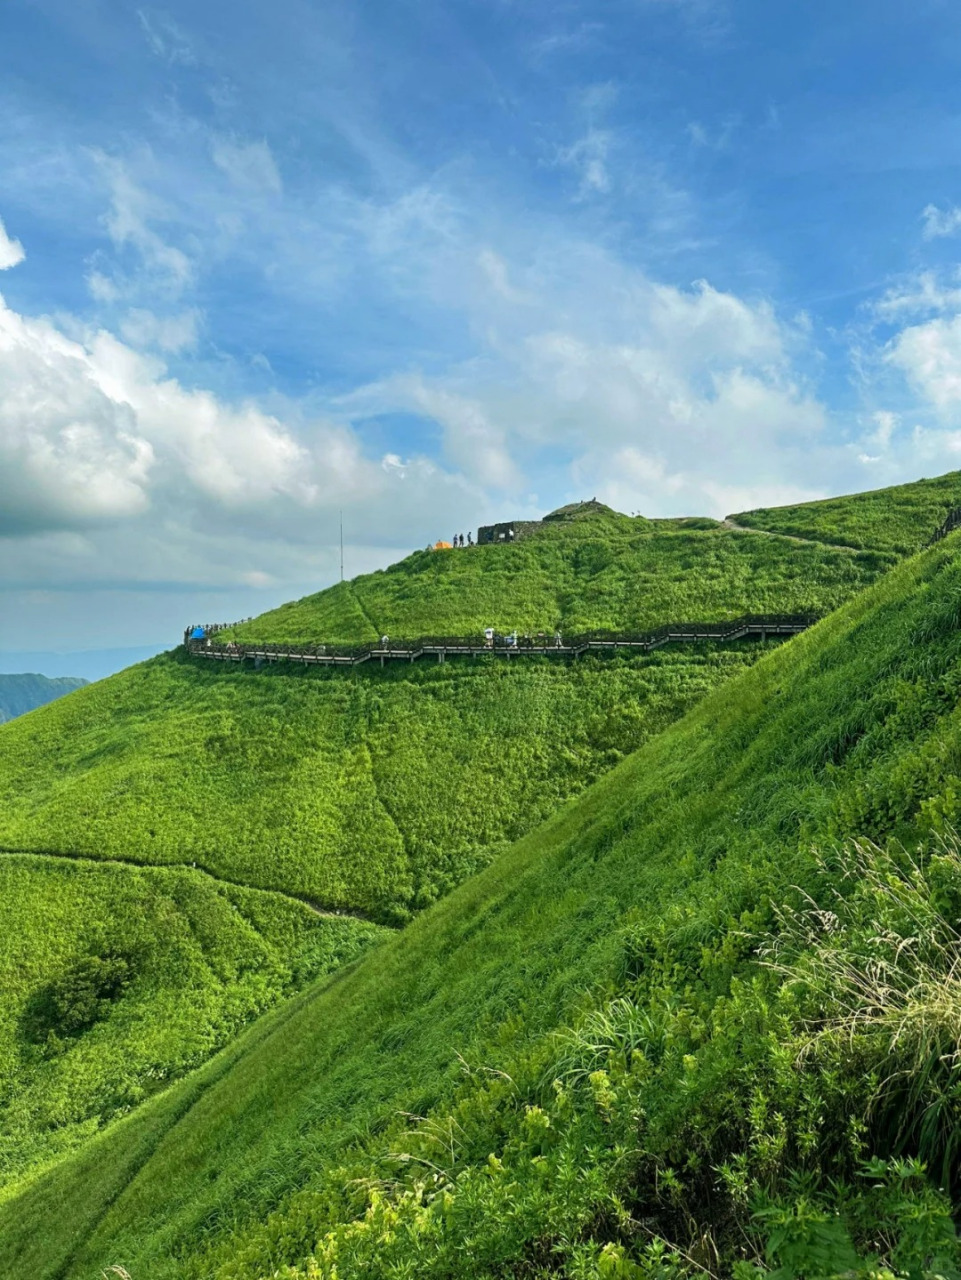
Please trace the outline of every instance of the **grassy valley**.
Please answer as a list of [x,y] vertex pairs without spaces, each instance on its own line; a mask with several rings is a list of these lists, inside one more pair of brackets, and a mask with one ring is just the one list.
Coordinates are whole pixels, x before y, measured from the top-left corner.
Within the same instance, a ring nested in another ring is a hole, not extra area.
[[322,981],[240,1037],[227,1051],[8,1199],[0,1210],[0,1265],[6,1274],[94,1278],[105,1265],[124,1265],[135,1279],[184,1277],[529,1276],[612,1277],[755,1274],[759,1265],[793,1274],[876,1274],[879,1257],[899,1275],[956,1274],[959,1258],[951,1216],[957,1127],[954,970],[961,864],[952,833],[961,803],[961,571],[956,534],[712,693],[493,863],[335,981]]

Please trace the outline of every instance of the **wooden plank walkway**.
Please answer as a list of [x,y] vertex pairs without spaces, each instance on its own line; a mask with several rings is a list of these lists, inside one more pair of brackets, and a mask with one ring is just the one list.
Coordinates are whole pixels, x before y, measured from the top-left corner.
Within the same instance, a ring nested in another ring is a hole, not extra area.
[[672,643],[728,643],[752,637],[763,639],[796,635],[817,621],[811,616],[762,616],[750,615],[725,623],[704,624],[690,623],[672,624],[644,634],[597,634],[573,636],[558,643],[553,637],[518,637],[516,644],[507,637],[497,636],[493,644],[468,638],[431,638],[354,646],[338,646],[302,643],[284,645],[259,643],[219,642],[211,635],[201,639],[185,638],[185,647],[192,656],[218,661],[241,663],[251,659],[258,665],[282,661],[330,667],[353,667],[369,662],[412,662],[431,657],[441,664],[451,657],[502,657],[507,660],[533,656],[575,659],[587,653],[617,652],[622,650],[648,652]]

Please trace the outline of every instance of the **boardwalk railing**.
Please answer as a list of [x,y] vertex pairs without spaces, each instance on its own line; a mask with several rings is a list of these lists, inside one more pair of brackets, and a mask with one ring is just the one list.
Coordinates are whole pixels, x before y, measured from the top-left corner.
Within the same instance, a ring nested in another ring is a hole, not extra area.
[[215,640],[216,631],[201,638],[193,636],[189,627],[184,646],[191,655],[214,660],[238,662],[251,659],[259,665],[264,662],[291,661],[307,665],[354,666],[373,660],[383,665],[389,661],[415,661],[428,655],[443,663],[448,657],[476,657],[494,654],[502,657],[529,656],[577,657],[585,653],[625,650],[648,652],[670,643],[729,642],[751,637],[791,636],[804,630],[818,619],[809,615],[746,615],[729,622],[669,624],[644,633],[593,632],[559,637],[555,634],[519,635],[495,635],[490,642],[481,637],[423,637],[411,640],[393,640],[356,645],[326,645],[308,642],[280,644]]
[[934,534],[929,545],[933,545],[961,526],[961,507],[949,511],[942,524]]

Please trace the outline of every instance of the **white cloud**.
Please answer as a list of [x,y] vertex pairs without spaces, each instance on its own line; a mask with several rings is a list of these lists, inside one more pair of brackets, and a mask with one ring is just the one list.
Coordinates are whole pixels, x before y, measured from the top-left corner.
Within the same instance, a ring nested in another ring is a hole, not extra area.
[[881,320],[896,320],[903,316],[932,314],[961,308],[961,287],[943,285],[932,271],[926,271],[888,290],[871,308]]
[[197,58],[190,40],[180,27],[165,13],[141,9],[136,12],[148,44],[155,55],[172,65],[192,66],[196,64]]
[[92,269],[85,278],[91,296],[97,301],[109,304],[118,301],[121,295],[121,291],[116,282],[97,269]]
[[213,140],[211,152],[214,163],[231,181],[238,189],[253,193],[279,194],[282,189],[281,177],[271,150],[265,140],[245,143],[223,138]]
[[[115,247],[119,249],[132,248],[138,255],[148,286],[153,293],[173,297],[178,297],[193,279],[193,266],[188,256],[182,249],[167,242],[151,223],[163,220],[166,213],[163,203],[147,192],[133,180],[124,164],[99,151],[93,156],[109,182],[111,207],[104,219],[104,224]],[[133,291],[140,282],[106,277],[96,269],[88,278],[88,285],[95,296],[106,298],[111,291],[118,297]]]
[[952,236],[961,230],[961,207],[955,206],[943,210],[932,204],[928,204],[922,212],[921,218],[924,225],[922,235],[924,239],[932,239]]
[[926,401],[941,413],[947,413],[961,405],[961,314],[948,319],[939,318],[902,330],[890,344],[887,353],[887,361],[902,371],[910,384]]
[[6,231],[3,221],[0,218],[0,270],[10,269],[25,260],[25,252],[19,240],[10,237]]
[[484,248],[478,256],[478,263],[487,282],[497,295],[512,304],[527,303],[532,300],[530,295],[512,285],[507,265],[502,257],[489,248]]
[[[444,456],[469,482],[485,488],[516,493],[523,483],[522,475],[511,453],[508,427],[491,416],[479,398],[465,394],[419,375],[401,375],[367,387],[340,400],[340,405],[349,412],[365,414],[402,411],[419,413],[434,420],[442,430]],[[403,473],[407,468],[395,454],[387,454],[382,461],[385,469]]]
[[[54,534],[80,532],[66,589],[85,581],[213,583],[261,588],[324,572],[332,537],[324,522],[339,508],[345,509],[355,544],[407,546],[438,535],[469,510],[481,522],[487,514],[483,489],[426,458],[367,457],[351,427],[322,417],[307,419],[291,405],[291,423],[253,403],[229,404],[208,390],[189,388],[169,375],[163,363],[104,331],[85,333],[72,321],[73,337],[49,320],[22,317],[0,302],[0,535],[18,540],[17,555],[0,558],[0,584],[61,582],[65,563]],[[478,469],[490,480],[495,463],[496,430],[486,439],[484,421],[454,397],[427,390],[426,400],[461,430],[464,457],[475,447],[482,456]],[[145,331],[155,329],[156,317],[134,317]]]
[[88,352],[45,321],[28,321],[10,311],[0,298],[0,492],[1,532],[76,527],[92,522],[122,518],[140,513],[148,506],[147,483],[154,457],[151,445],[139,432],[131,408],[111,399],[98,384]]
[[613,140],[611,131],[591,127],[585,135],[569,146],[559,148],[557,152],[557,163],[574,170],[579,179],[578,199],[586,199],[593,195],[601,195],[609,192],[612,185],[608,162]]
[[120,321],[120,333],[127,342],[138,348],[148,347],[169,353],[179,353],[196,345],[198,335],[199,313],[193,309],[167,316],[158,316],[148,310],[135,308],[127,312]]

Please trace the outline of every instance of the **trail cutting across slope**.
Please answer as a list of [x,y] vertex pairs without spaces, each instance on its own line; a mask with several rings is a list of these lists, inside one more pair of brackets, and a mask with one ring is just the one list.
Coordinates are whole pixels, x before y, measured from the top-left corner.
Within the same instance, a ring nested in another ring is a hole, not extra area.
[[131,868],[153,872],[184,871],[200,875],[220,886],[281,897],[305,907],[318,916],[327,919],[352,919],[374,924],[370,916],[359,911],[342,909],[318,903],[308,897],[278,888],[257,886],[219,876],[196,862],[165,863],[140,861],[133,858],[101,857],[69,851],[0,847],[0,856],[36,858],[67,861],[95,867],[112,866]]
[[730,517],[726,517],[720,523],[721,528],[728,529],[738,533],[753,534],[760,534],[770,537],[797,543],[821,546],[834,550],[854,554],[859,554],[863,550],[847,545],[830,542],[815,538],[808,538],[798,535],[748,526],[740,525]]

